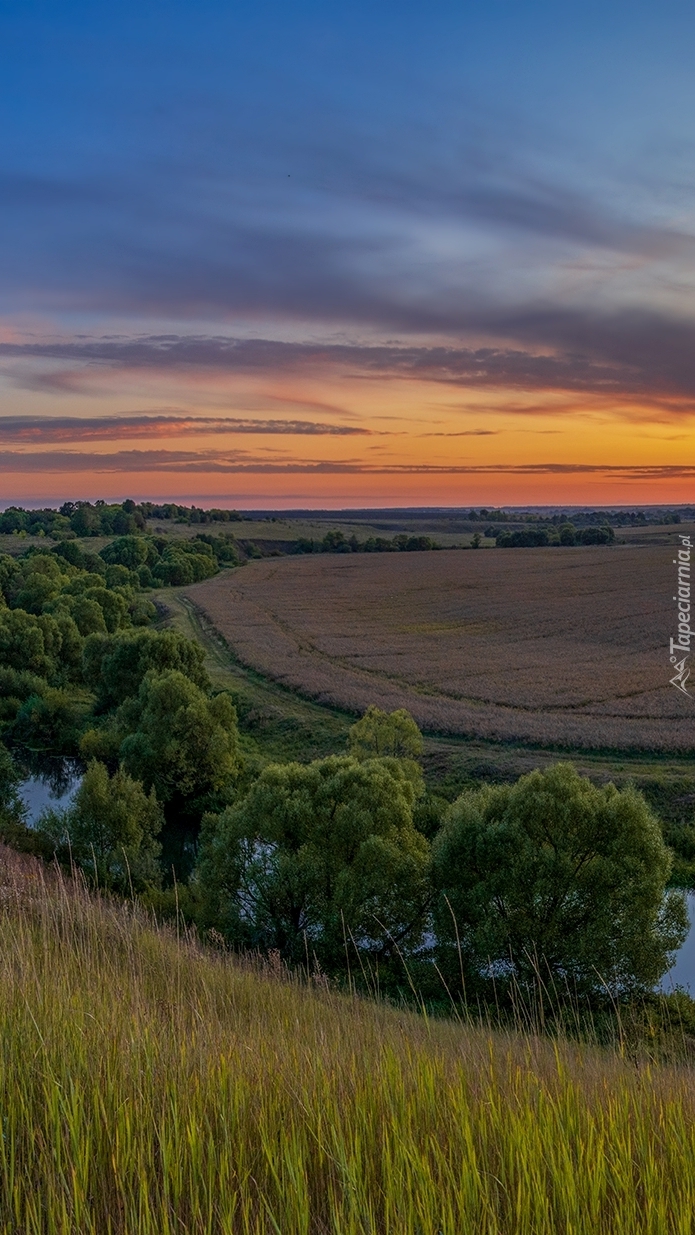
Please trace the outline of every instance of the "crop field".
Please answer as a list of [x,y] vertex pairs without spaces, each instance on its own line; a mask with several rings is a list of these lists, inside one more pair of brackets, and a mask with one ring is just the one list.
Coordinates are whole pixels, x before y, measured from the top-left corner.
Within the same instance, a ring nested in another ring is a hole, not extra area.
[[687,752],[695,747],[692,701],[669,685],[668,639],[674,630],[674,572],[671,544],[641,546],[366,555],[324,555],[257,561],[189,589],[188,596],[206,613],[241,663],[319,702],[360,714],[371,702],[387,709],[406,706],[423,728],[431,732],[579,749]]

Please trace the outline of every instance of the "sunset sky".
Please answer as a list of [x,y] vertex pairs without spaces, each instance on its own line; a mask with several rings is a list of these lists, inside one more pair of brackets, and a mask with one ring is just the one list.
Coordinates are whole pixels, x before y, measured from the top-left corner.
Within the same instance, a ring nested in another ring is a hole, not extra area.
[[1,503],[51,504],[70,498],[158,498],[237,507],[693,503],[695,482],[695,5],[665,0],[441,3],[172,0],[104,3],[0,3],[0,431]]

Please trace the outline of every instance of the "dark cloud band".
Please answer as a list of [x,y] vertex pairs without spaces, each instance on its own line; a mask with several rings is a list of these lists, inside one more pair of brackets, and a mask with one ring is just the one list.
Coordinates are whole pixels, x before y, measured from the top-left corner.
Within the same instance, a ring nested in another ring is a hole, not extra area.
[[0,451],[0,470],[6,473],[128,473],[135,472],[163,473],[349,475],[508,476],[553,476],[588,475],[624,481],[695,479],[695,465],[679,465],[631,466],[542,462],[522,464],[459,465],[403,464],[366,464],[356,461],[345,462],[326,460],[311,462],[299,460],[272,461],[243,452],[235,454],[156,450],[130,450],[102,454],[72,451],[31,452]]
[[[154,335],[136,338],[99,338],[62,342],[0,343],[0,359],[29,362],[14,379],[32,385],[63,387],[85,370],[98,377],[99,370],[265,374],[272,377],[292,372],[313,373],[339,370],[355,376],[428,380],[461,388],[496,387],[528,391],[560,391],[645,400],[668,406],[669,413],[690,412],[695,395],[695,323],[637,311],[604,315],[534,308],[524,312],[481,315],[467,326],[500,338],[498,345],[468,346],[287,342],[263,338],[241,339],[207,336]],[[42,362],[39,378],[32,371],[32,362]],[[46,362],[56,361],[55,373],[46,372]]]
[[0,442],[48,444],[52,443],[143,438],[155,438],[163,435],[180,437],[216,435],[241,435],[342,436],[369,435],[370,431],[365,428],[299,420],[261,420],[227,417],[202,417],[179,415],[143,415],[135,416],[77,418],[73,417],[0,417]]

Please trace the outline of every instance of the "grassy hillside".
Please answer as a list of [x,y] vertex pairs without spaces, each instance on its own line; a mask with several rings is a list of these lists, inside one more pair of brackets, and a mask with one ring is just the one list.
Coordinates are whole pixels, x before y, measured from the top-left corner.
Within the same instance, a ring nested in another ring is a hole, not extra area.
[[690,1071],[640,1067],[613,1054],[438,1022],[341,995],[327,988],[319,974],[303,986],[270,967],[243,966],[151,925],[127,906],[104,903],[57,881],[48,887],[38,867],[4,850],[0,854],[0,1232],[57,1235],[169,1235],[175,1232],[271,1235],[538,1235],[691,1232],[695,1210],[695,1092]]

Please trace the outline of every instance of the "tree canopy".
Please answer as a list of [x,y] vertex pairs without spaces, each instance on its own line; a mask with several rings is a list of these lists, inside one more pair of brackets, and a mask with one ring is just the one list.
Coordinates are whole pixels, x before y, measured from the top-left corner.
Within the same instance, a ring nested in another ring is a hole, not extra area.
[[39,822],[40,829],[54,838],[58,846],[69,846],[70,857],[96,878],[98,884],[124,891],[157,884],[162,877],[157,860],[161,847],[156,838],[163,825],[163,813],[153,788],[147,795],[141,784],[120,768],[111,777],[104,764],[91,760],[71,805],[62,811],[46,811]]
[[539,977],[573,993],[590,993],[606,987],[618,992],[651,987],[668,967],[670,958],[687,934],[687,918],[682,894],[665,891],[672,860],[657,822],[643,797],[632,788],[619,791],[612,785],[598,787],[578,775],[572,765],[560,763],[545,772],[535,771],[510,786],[487,787],[464,794],[455,802],[434,845],[434,878],[439,894],[435,918],[441,964],[454,982],[461,962],[473,980],[490,973],[528,983]]
[[94,635],[86,640],[83,657],[85,683],[96,692],[98,711],[106,711],[123,703],[128,697],[136,695],[147,673],[154,672],[159,674],[173,670],[182,674],[203,691],[209,691],[211,683],[204,667],[205,653],[201,645],[173,630],[155,631],[143,630],[125,632],[110,636]]
[[395,946],[415,947],[421,940],[428,898],[429,844],[412,826],[412,810],[417,792],[410,776],[397,759],[376,759],[360,762],[348,756],[333,756],[305,765],[271,765],[264,770],[243,801],[204,822],[198,879],[231,939],[278,950],[290,961],[302,961],[309,950],[325,965],[338,970],[345,965],[346,948],[386,956]]
[[151,672],[146,674],[135,697],[127,700],[116,713],[116,725],[126,733],[120,747],[120,756],[125,768],[149,788],[154,787],[160,801],[167,804],[175,795],[181,798],[199,797],[220,789],[237,774],[240,764],[236,713],[228,695],[220,694],[210,698],[193,682],[177,669],[159,674]]
[[362,718],[351,727],[348,738],[348,750],[350,755],[359,759],[387,756],[402,758],[417,759],[423,750],[423,740],[419,728],[410,713],[403,708],[387,713],[374,705],[370,705]]

